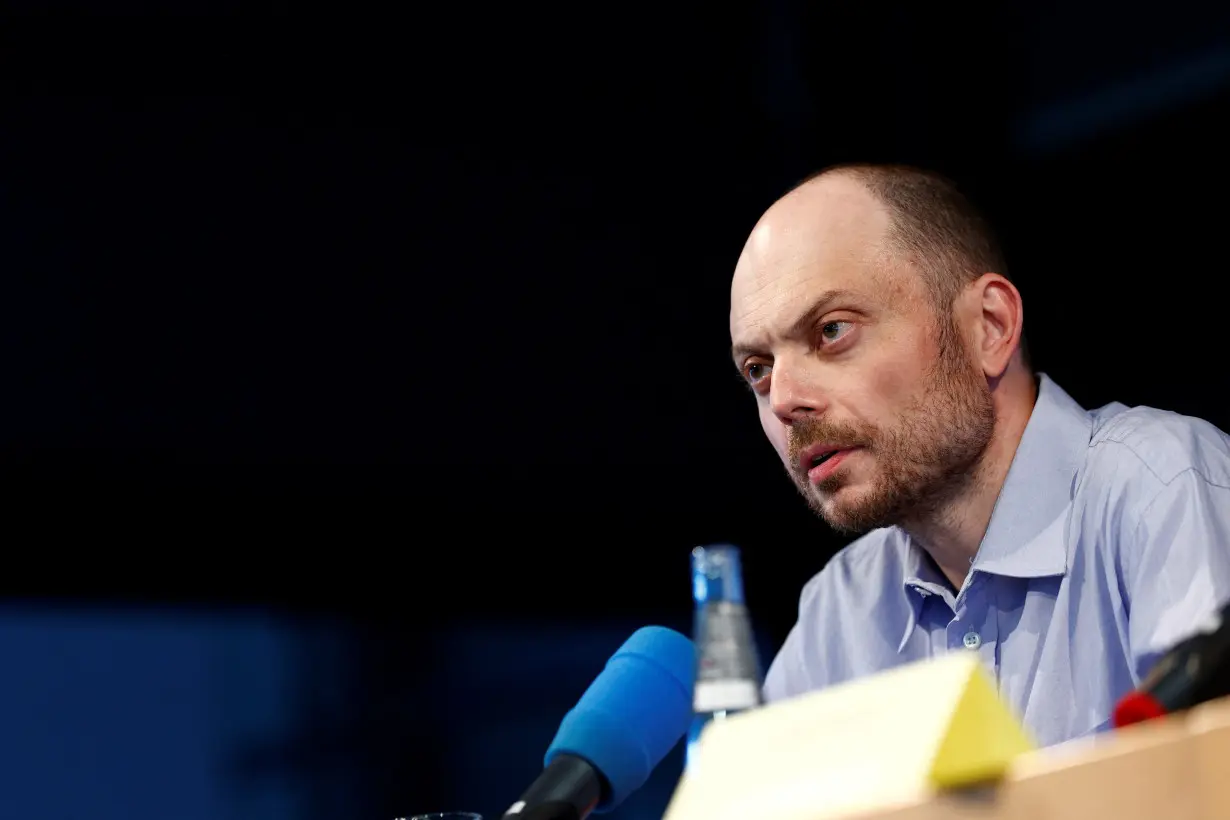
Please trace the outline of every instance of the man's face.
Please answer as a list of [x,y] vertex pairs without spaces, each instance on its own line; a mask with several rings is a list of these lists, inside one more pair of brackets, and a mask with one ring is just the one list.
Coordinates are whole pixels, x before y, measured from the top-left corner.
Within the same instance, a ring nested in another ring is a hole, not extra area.
[[730,323],[735,363],[755,394],[762,428],[810,506],[836,530],[854,533],[932,515],[969,485],[994,430],[995,416],[987,381],[972,358],[950,311],[938,312],[917,269],[886,245],[889,214],[858,182],[837,176],[811,183],[770,208],[747,242],[732,283]]

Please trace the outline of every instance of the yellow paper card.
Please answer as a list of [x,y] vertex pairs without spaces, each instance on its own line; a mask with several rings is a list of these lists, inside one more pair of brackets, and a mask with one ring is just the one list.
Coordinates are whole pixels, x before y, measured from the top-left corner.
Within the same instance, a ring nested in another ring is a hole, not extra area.
[[901,667],[710,724],[701,737],[695,765],[680,782],[663,820],[825,820],[908,802],[939,788],[959,787],[999,777],[1015,757],[1034,748],[1020,724],[1000,698],[975,653],[961,652]]

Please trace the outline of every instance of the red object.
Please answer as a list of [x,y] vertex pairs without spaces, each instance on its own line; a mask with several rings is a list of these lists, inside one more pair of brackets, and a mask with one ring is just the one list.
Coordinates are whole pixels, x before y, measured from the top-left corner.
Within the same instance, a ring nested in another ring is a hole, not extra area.
[[1120,700],[1113,713],[1113,723],[1116,728],[1120,728],[1133,724],[1164,716],[1167,712],[1154,697],[1146,693],[1137,691],[1129,694]]

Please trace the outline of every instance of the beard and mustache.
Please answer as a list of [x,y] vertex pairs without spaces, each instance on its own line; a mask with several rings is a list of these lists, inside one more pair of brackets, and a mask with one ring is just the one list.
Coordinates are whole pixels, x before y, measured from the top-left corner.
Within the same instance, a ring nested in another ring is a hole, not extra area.
[[[995,413],[986,378],[974,368],[953,320],[941,321],[937,358],[929,368],[922,393],[899,412],[895,426],[881,430],[863,423],[834,421],[823,418],[803,418],[792,422],[788,441],[789,473],[810,507],[834,529],[850,536],[877,528],[933,517],[978,479],[978,467],[995,431]],[[861,448],[876,459],[876,471],[870,487],[855,497],[839,500],[836,493],[848,483],[841,467],[813,487],[800,460],[801,452],[817,443]]]

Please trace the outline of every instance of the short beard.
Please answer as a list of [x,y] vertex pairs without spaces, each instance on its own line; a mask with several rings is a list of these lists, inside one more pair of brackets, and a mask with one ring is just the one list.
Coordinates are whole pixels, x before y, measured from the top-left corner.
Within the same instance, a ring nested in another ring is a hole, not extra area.
[[[900,412],[897,427],[887,430],[830,423],[822,419],[802,419],[791,427],[790,452],[792,478],[811,508],[837,532],[854,536],[873,529],[938,518],[950,504],[980,480],[981,463],[995,429],[994,406],[985,379],[974,371],[953,319],[941,321],[938,355],[930,370],[923,394]],[[812,488],[798,456],[805,448],[819,442],[862,447],[875,458],[880,472],[868,493],[845,505],[834,503],[835,494],[847,483],[839,470]]]

